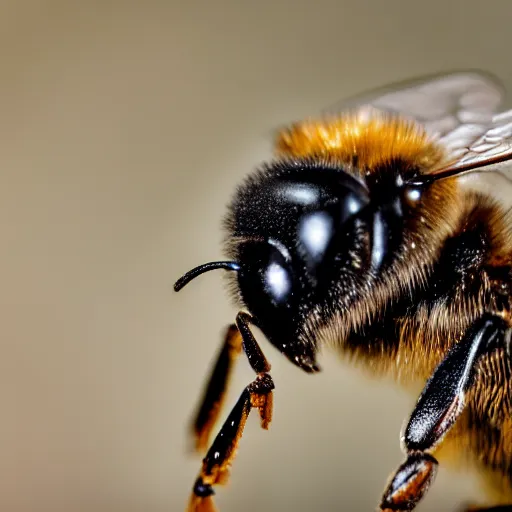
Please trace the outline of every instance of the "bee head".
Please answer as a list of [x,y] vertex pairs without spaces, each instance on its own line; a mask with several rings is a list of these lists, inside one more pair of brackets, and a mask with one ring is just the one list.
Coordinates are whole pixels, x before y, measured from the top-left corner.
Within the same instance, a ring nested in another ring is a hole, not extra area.
[[365,185],[349,174],[336,167],[305,161],[286,161],[276,163],[254,174],[239,188],[231,205],[226,223],[228,253],[238,264],[237,287],[241,301],[257,320],[259,326],[271,342],[297,363],[297,354],[291,352],[290,344],[296,346],[300,337],[299,331],[312,307],[328,300],[328,296],[343,276],[350,282],[371,266],[369,239],[369,193]]
[[236,286],[238,297],[268,339],[295,363],[307,370],[314,371],[314,338],[303,331],[305,321],[314,309],[323,306],[327,309],[331,307],[335,296],[355,294],[369,276],[376,275],[392,252],[389,244],[400,217],[393,204],[376,207],[371,201],[368,186],[338,166],[306,160],[277,162],[250,176],[238,190],[231,204],[225,223],[227,230],[227,251],[232,261],[207,264],[191,271],[177,283],[178,288],[199,273],[215,268],[237,271]]

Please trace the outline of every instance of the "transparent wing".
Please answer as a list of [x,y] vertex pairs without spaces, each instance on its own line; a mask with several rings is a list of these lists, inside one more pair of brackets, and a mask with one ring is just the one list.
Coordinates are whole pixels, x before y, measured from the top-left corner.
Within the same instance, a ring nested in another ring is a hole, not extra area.
[[[457,158],[451,166],[449,167],[459,173],[466,172],[485,166],[485,170],[496,170],[506,174],[512,172],[512,109],[493,116],[485,131],[475,140],[471,143],[458,149],[458,153],[453,153]],[[442,144],[446,137],[455,137],[449,134],[439,140]]]
[[[366,107],[370,107],[394,113],[413,119],[422,124],[430,135],[435,138],[446,149],[449,163],[446,167],[437,170],[431,175],[438,178],[478,171],[478,176],[487,171],[500,171],[505,179],[499,179],[504,184],[509,180],[512,188],[512,111],[499,112],[505,91],[495,78],[483,72],[467,71],[441,75],[431,75],[414,80],[390,85],[340,102],[325,110],[324,113],[329,114]],[[479,180],[477,175],[472,181],[476,184]],[[507,192],[512,195],[512,189]]]
[[[454,160],[444,168],[434,171],[431,176],[435,179],[452,176],[476,175],[470,179],[463,181],[485,191],[488,183],[492,181],[495,191],[491,194],[503,202],[508,203],[508,207],[512,207],[512,110],[494,115],[483,134],[466,147],[459,148],[453,154]],[[489,176],[492,174],[501,176],[495,178]],[[439,141],[443,143],[443,137]]]
[[485,134],[493,120],[493,116],[498,113],[504,94],[502,86],[491,76],[480,72],[470,71],[439,75],[431,75],[414,80],[393,84],[340,102],[326,109],[325,113],[335,113],[367,106],[409,117],[421,123],[432,136],[438,138],[450,154],[457,157],[476,141]]

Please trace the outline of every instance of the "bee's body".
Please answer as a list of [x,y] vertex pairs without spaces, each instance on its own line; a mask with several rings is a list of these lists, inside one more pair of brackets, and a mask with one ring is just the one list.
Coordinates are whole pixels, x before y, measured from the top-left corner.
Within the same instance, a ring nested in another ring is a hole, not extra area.
[[[339,297],[329,296],[329,303],[323,308],[316,300],[314,310],[306,321],[307,331],[315,334],[309,341],[311,347],[334,346],[357,362],[361,362],[374,374],[385,373],[416,391],[423,385],[453,344],[457,342],[475,319],[491,308],[510,314],[512,310],[512,218],[498,201],[452,179],[432,183],[429,189],[422,191],[421,205],[412,205],[403,228],[401,247],[394,252],[394,260],[387,269],[378,273],[371,283],[355,283],[350,291],[341,276],[333,276]],[[442,158],[442,150],[429,142],[419,126],[385,117],[371,123],[348,117],[325,123],[300,125],[280,135],[277,149],[286,156],[295,158],[293,166],[304,159],[304,168],[322,158],[327,165],[344,169],[363,181],[379,203],[392,203],[397,193],[394,186],[400,176],[429,169]],[[477,381],[478,392],[469,396],[465,412],[447,441],[456,445],[450,453],[458,453],[499,475],[499,488],[512,498],[512,380],[509,354],[502,350],[481,361]],[[271,212],[262,210],[258,214],[264,218]],[[236,200],[245,200],[243,191]],[[343,130],[341,137],[336,128]]]
[[[259,327],[271,343],[302,370],[317,372],[316,352],[327,343],[376,374],[387,374],[416,391],[425,386],[403,436],[408,458],[389,485],[381,506],[383,510],[411,510],[425,492],[438,464],[431,454],[457,456],[475,463],[488,476],[498,494],[494,502],[512,502],[512,380],[510,342],[512,319],[512,219],[504,202],[452,174],[454,146],[435,141],[420,123],[366,108],[349,115],[298,124],[279,134],[277,145],[279,160],[249,177],[236,194],[226,220],[228,261],[216,265],[237,272],[237,279],[231,283],[237,300],[251,313],[240,313],[228,335],[195,429],[203,447],[222,398],[230,363],[242,345],[258,377],[245,390],[203,462],[203,469],[194,488],[191,511],[211,506],[212,485],[223,481],[251,407],[259,408],[264,428],[270,421],[272,381],[270,367],[249,330],[249,321]],[[449,170],[444,179],[436,178],[445,169]]]

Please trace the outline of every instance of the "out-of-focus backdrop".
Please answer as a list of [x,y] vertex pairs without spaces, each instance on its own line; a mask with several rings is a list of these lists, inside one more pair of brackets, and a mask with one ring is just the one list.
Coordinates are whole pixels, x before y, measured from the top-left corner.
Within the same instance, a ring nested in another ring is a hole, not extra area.
[[[380,1],[237,1],[83,2],[4,0],[0,20],[0,397],[0,510],[7,512],[171,512],[183,510],[201,460],[186,455],[186,428],[225,324],[235,318],[218,273],[205,275],[177,296],[172,290],[173,280],[194,265],[221,257],[220,220],[236,183],[270,154],[272,130],[288,121],[317,113],[321,108],[358,91],[416,75],[469,67],[490,70],[512,88],[512,68],[510,64],[512,5],[508,0],[490,2],[439,0],[424,2]],[[400,462],[399,431],[416,398],[391,384],[372,381],[328,354],[320,360],[326,371],[314,377],[301,373],[263,341],[276,384],[275,416],[271,431],[260,431],[257,418],[250,418],[228,488],[219,490],[217,501],[222,511],[369,511],[375,508],[389,472]],[[442,470],[421,511],[449,510],[464,501],[482,497],[476,479]],[[253,376],[243,358],[234,377],[229,406]]]

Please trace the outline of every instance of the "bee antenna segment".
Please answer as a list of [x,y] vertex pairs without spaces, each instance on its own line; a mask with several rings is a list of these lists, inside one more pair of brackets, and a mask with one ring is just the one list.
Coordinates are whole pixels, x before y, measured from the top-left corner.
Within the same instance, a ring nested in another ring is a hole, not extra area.
[[239,271],[240,267],[239,264],[233,261],[220,261],[216,262],[210,262],[196,267],[192,269],[186,273],[174,283],[174,291],[178,292],[179,291],[192,280],[198,276],[206,272],[217,269],[222,269],[230,271]]

